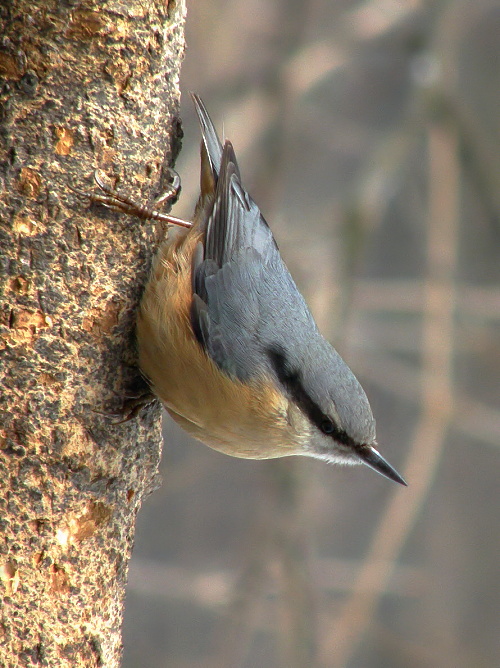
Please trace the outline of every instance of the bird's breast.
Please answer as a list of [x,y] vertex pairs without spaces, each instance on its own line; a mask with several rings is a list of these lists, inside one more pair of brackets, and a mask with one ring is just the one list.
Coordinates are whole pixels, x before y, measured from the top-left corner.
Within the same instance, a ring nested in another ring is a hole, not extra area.
[[137,334],[140,367],[149,380],[155,393],[175,420],[188,432],[214,449],[239,457],[258,459],[272,458],[301,453],[307,439],[306,430],[292,418],[290,402],[278,389],[273,379],[260,373],[245,383],[222,372],[195,338],[190,319],[192,295],[191,266],[193,253],[202,233],[194,228],[165,242],[159,248],[141,303],[137,323]]

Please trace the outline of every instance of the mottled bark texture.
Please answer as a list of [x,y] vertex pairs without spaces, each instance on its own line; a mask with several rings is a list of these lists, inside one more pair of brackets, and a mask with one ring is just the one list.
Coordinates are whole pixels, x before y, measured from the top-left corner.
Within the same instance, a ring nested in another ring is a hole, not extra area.
[[92,204],[69,189],[68,184],[91,189],[93,169],[100,168],[128,194],[145,202],[158,193],[179,148],[178,81],[183,48],[183,0],[102,1],[8,0],[0,5],[0,264],[2,292],[0,318],[0,568],[2,596],[0,624],[0,666],[115,667],[120,663],[122,607],[136,514],[143,498],[155,484],[161,441],[159,408],[152,407],[125,424],[114,424],[106,414],[117,411],[138,380],[133,332],[136,307],[160,233],[158,227]]

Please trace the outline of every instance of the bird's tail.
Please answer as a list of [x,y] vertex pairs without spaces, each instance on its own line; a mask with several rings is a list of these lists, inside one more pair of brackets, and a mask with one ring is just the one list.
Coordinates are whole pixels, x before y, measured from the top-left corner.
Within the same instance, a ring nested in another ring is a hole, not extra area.
[[[223,147],[214,125],[200,96],[195,93],[191,93],[192,98],[198,115],[203,139],[202,156],[202,172],[201,177],[202,193],[210,189],[209,185],[208,181],[212,180],[212,186],[216,185],[220,173],[223,150]],[[239,178],[239,170],[235,161],[236,172]],[[210,170],[210,174],[205,174],[206,168]],[[205,151],[205,156],[203,156],[203,148]],[[204,161],[204,157],[209,159]]]

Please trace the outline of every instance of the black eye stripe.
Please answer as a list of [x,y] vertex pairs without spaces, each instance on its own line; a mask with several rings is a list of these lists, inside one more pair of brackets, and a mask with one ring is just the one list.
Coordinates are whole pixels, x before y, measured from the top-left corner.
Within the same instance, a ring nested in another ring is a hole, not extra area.
[[343,430],[338,427],[334,420],[327,416],[313,400],[308,394],[303,385],[298,371],[290,368],[284,351],[279,347],[276,347],[267,349],[267,353],[279,380],[288,391],[290,395],[301,409],[317,427],[323,433],[328,435],[340,443],[354,447],[356,446],[356,442]]

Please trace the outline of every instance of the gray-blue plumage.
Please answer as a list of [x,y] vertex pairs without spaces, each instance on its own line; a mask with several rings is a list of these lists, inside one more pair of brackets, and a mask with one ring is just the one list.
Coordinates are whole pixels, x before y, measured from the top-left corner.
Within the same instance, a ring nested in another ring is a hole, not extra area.
[[207,353],[224,372],[244,382],[259,374],[275,378],[277,384],[303,404],[313,421],[320,422],[324,417],[333,415],[337,437],[356,444],[372,443],[375,438],[375,423],[366,395],[355,377],[336,351],[320,334],[307,306],[284,263],[270,229],[256,205],[241,185],[240,174],[232,145],[228,140],[222,145],[200,97],[193,96],[201,124],[203,137],[215,186],[212,209],[207,217],[205,239],[193,262],[193,305],[191,313],[194,331]]

